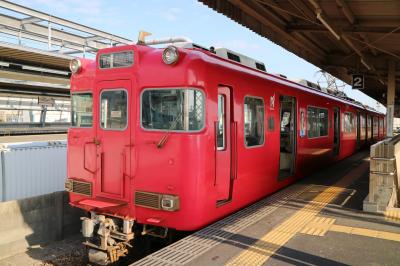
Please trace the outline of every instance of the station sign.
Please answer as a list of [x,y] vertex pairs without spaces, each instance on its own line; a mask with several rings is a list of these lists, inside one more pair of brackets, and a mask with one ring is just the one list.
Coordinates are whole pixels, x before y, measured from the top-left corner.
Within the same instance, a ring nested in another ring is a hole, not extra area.
[[362,74],[353,74],[352,77],[352,88],[355,89],[361,90],[364,89],[364,75]]
[[38,99],[38,104],[44,106],[54,106],[55,104],[55,99],[51,97],[45,96],[39,96]]

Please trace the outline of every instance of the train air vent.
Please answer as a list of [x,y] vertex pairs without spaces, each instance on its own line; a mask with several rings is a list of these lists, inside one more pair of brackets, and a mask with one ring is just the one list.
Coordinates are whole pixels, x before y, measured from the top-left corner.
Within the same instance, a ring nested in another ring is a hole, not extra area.
[[227,54],[228,58],[232,60],[240,63],[241,61],[239,56],[235,54],[228,52]]
[[256,62],[255,64],[257,69],[262,71],[266,71],[265,65],[262,63],[260,63]]
[[161,201],[162,195],[160,194],[151,193],[147,192],[140,191],[136,191],[135,194],[135,205],[144,207],[149,208],[161,210]]
[[235,52],[225,48],[215,48],[211,50],[218,56],[223,58],[232,60],[242,64],[246,66],[266,72],[266,69],[264,63],[244,55],[237,52]]
[[91,197],[92,195],[92,185],[90,182],[86,182],[69,179],[68,179],[65,184],[66,190],[69,192]]

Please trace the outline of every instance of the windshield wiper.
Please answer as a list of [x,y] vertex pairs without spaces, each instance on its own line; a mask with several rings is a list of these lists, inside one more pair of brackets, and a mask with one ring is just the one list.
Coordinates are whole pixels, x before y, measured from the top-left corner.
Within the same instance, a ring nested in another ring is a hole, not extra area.
[[180,113],[178,115],[171,124],[170,126],[162,137],[156,145],[158,149],[161,149],[165,144],[166,143],[170,132],[175,129],[176,125],[178,124],[178,120],[181,116],[182,115],[182,111],[180,111]]

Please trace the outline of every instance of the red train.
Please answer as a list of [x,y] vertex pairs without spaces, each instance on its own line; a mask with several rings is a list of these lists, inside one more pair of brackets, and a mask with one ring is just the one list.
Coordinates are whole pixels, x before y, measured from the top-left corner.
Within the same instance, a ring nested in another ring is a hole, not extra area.
[[74,59],[71,63],[72,126],[68,133],[68,177],[65,189],[70,192],[70,204],[91,213],[82,220],[82,232],[90,249],[89,256],[98,263],[114,262],[127,253],[127,248],[137,235],[147,234],[165,238],[171,230],[188,231],[199,229],[252,203],[327,165],[347,157],[363,146],[383,138],[385,133],[384,115],[347,99],[300,84],[279,76],[266,73],[262,63],[224,49],[205,49],[196,45],[178,43],[164,48],[156,48],[143,44],[122,46],[100,50],[95,60]]

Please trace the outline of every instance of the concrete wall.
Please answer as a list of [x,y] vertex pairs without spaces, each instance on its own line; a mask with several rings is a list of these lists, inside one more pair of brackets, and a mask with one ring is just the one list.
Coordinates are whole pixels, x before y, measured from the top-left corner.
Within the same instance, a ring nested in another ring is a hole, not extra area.
[[29,247],[46,244],[53,241],[62,239],[67,236],[77,233],[79,233],[81,225],[80,217],[85,214],[79,209],[73,208],[68,205],[68,194],[64,192],[55,192],[53,193],[24,199],[5,202],[0,202],[0,259],[26,251]]

